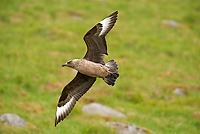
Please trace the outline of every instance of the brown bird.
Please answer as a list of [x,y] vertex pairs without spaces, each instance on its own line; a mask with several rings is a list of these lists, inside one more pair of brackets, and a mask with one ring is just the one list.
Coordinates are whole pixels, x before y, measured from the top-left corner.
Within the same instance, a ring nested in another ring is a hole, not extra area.
[[63,67],[66,66],[74,69],[78,71],[78,72],[74,79],[69,83],[65,86],[62,92],[58,103],[55,119],[55,127],[61,120],[63,121],[69,114],[74,107],[76,103],[90,88],[96,80],[97,77],[101,78],[109,85],[115,86],[114,85],[116,80],[119,76],[118,71],[118,66],[114,59],[109,61],[106,64],[104,61],[104,55],[108,55],[107,50],[107,46],[106,42],[105,37],[110,30],[111,30],[115,23],[117,19],[118,10],[107,17],[102,21],[95,25],[92,29],[88,31],[84,37],[84,40],[87,46],[87,51],[85,55],[82,59],[77,59],[71,60],[62,65]]

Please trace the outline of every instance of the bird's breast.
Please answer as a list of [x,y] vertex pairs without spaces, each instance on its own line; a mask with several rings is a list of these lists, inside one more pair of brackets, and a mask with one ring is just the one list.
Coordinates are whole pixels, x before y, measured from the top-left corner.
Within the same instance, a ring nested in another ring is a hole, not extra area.
[[79,63],[77,70],[78,71],[83,74],[93,77],[98,77],[103,78],[109,74],[107,71],[108,70],[107,67],[101,64],[92,62],[84,59],[82,59]]

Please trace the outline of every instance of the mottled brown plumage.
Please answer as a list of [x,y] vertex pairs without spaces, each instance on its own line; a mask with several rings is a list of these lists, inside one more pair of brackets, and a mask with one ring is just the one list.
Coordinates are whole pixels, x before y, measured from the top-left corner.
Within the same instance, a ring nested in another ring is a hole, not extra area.
[[84,37],[84,40],[87,46],[87,51],[83,59],[77,59],[69,61],[63,65],[77,70],[78,72],[74,79],[69,83],[65,86],[62,92],[58,103],[55,120],[55,126],[62,120],[64,120],[69,114],[75,105],[78,100],[86,93],[96,80],[97,77],[101,78],[109,85],[114,85],[116,80],[119,76],[118,71],[118,66],[115,60],[111,60],[106,63],[104,61],[104,55],[108,55],[107,50],[107,46],[106,42],[105,37],[110,30],[111,30],[115,23],[117,19],[118,10],[107,17],[102,21],[95,25],[92,29],[88,31]]

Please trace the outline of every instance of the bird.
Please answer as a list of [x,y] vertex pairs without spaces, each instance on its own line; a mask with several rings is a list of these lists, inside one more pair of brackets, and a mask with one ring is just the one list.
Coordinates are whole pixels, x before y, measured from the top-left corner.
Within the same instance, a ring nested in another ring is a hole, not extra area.
[[118,11],[115,11],[97,24],[87,32],[83,38],[85,42],[87,47],[87,51],[85,55],[82,59],[77,59],[71,60],[62,65],[62,67],[69,67],[74,69],[77,70],[77,73],[73,80],[66,85],[63,89],[60,97],[58,103],[55,118],[55,127],[56,127],[58,123],[62,121],[70,114],[76,103],[91,87],[93,85],[97,78],[101,78],[109,85],[110,85],[114,86],[116,80],[119,76],[118,70],[118,66],[115,60],[113,59],[109,61],[106,63],[104,60],[104,55],[108,55],[107,50],[107,44],[105,38],[105,37],[115,24],[118,16]]

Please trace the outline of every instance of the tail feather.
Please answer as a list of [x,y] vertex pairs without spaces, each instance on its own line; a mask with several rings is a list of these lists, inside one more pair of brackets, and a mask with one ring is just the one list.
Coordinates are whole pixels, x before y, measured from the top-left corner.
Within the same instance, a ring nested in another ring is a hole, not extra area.
[[114,72],[108,71],[114,79],[117,79],[119,76],[118,72]]
[[108,75],[104,78],[102,79],[109,85],[115,86],[114,85],[116,80],[119,76],[118,72],[117,69],[118,71],[118,66],[115,60],[114,59],[109,61],[104,65],[106,66],[110,69],[106,71],[110,72],[109,73],[109,75]]
[[118,70],[118,66],[115,60],[113,59],[109,61],[104,65],[106,66],[116,70]]
[[106,78],[107,77],[103,78],[104,81],[109,85],[110,85],[114,86],[115,82],[115,80],[114,79]]

